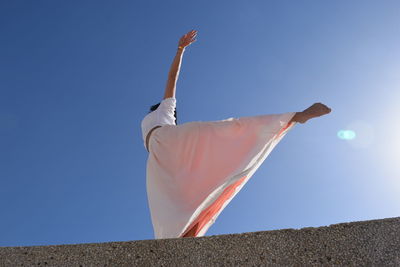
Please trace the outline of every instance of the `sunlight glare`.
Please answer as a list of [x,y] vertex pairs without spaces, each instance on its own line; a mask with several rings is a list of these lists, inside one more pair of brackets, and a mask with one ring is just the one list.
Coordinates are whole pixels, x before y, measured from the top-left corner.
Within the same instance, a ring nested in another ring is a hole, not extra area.
[[[351,146],[355,148],[366,148],[373,144],[375,135],[374,131],[374,127],[370,124],[364,121],[359,120],[357,121],[352,122],[345,128],[350,129],[346,131],[346,137],[352,137],[354,138],[346,138],[346,139]],[[354,137],[353,134],[352,133],[354,133]]]

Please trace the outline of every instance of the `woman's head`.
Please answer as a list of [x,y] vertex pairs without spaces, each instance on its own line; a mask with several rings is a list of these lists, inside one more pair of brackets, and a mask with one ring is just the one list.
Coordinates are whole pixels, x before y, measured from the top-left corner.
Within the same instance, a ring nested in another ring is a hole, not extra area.
[[[153,104],[150,108],[149,114],[150,113],[154,111],[159,107],[160,103],[154,105]],[[177,116],[176,107],[174,113],[175,121],[176,126],[177,124]]]

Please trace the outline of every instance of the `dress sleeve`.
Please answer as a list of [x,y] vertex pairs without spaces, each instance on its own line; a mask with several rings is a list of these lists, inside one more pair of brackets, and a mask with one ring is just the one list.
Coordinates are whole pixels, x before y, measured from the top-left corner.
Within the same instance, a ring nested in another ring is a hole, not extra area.
[[160,104],[158,108],[160,112],[161,112],[168,115],[169,116],[174,117],[174,114],[176,106],[176,98],[172,97],[164,99],[163,99]]

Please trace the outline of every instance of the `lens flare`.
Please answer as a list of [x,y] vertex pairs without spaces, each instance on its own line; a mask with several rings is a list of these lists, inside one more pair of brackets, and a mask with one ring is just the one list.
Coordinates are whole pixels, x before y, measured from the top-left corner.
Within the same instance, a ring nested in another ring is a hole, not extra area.
[[355,138],[356,138],[356,133],[354,131],[350,130],[339,130],[337,134],[338,138],[342,139],[343,140],[351,140]]

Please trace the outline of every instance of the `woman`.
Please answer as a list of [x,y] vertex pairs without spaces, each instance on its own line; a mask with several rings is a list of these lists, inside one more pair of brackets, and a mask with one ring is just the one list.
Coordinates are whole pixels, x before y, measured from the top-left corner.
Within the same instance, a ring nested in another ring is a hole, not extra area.
[[224,208],[240,190],[286,133],[298,122],[303,123],[310,119],[329,113],[331,109],[320,103],[315,103],[304,111],[236,118],[217,121],[193,122],[177,125],[176,120],[176,102],[175,93],[182,57],[186,47],[195,41],[197,31],[192,30],[180,38],[177,52],[170,69],[163,100],[159,104],[152,106],[149,114],[145,116],[141,124],[144,144],[149,153],[147,164],[147,173],[146,182],[150,211],[156,239],[163,238],[188,237],[203,236]]

